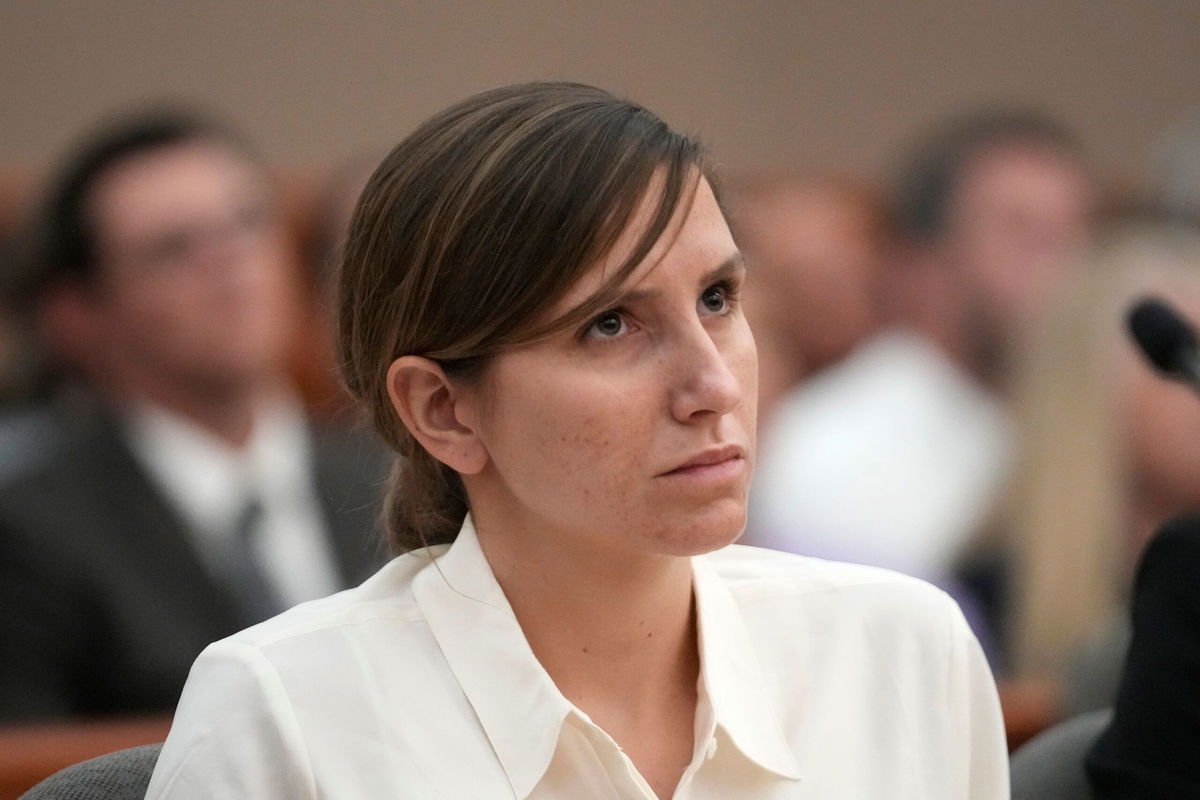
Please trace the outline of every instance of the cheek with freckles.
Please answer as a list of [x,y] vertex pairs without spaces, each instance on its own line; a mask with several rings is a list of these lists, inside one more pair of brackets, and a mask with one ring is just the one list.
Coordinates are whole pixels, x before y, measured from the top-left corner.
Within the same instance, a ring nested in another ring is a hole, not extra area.
[[515,369],[497,376],[495,402],[488,417],[488,445],[497,472],[517,498],[559,521],[596,521],[620,512],[640,492],[639,478],[651,459],[645,449],[652,438],[638,394],[601,379],[572,376],[569,365],[555,370]]
[[555,407],[545,409],[542,419],[550,421],[555,434],[553,441],[546,442],[547,449],[533,457],[546,466],[549,481],[569,480],[594,499],[614,500],[621,497],[629,498],[635,493],[640,467],[645,468],[648,454],[643,451],[651,436],[646,426],[637,424],[635,403],[618,395],[600,396],[592,393],[586,403],[581,403],[579,393]]

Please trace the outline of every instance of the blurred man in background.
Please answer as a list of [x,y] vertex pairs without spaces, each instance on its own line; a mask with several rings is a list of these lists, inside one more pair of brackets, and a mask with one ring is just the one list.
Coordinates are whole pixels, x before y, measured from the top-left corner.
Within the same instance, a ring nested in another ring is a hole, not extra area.
[[844,361],[785,397],[763,436],[750,523],[754,541],[779,548],[890,567],[945,583],[969,541],[989,519],[1008,468],[1014,432],[1003,404],[1006,358],[1023,325],[1072,265],[1089,239],[1095,195],[1074,139],[1053,122],[1031,113],[990,112],[954,120],[925,140],[898,181],[894,213],[902,243],[884,275],[887,326]]
[[66,165],[50,193],[39,248],[38,312],[52,351],[74,368],[95,395],[96,413],[44,463],[0,489],[0,718],[18,718],[170,711],[192,661],[206,644],[299,602],[335,591],[370,573],[378,558],[373,530],[380,459],[370,443],[310,428],[284,377],[284,356],[296,324],[292,263],[275,197],[260,165],[236,137],[206,121],[167,112],[134,118],[94,135]]
[[314,416],[333,424],[343,424],[357,417],[359,409],[340,383],[336,349],[336,278],[344,243],[358,198],[383,155],[359,155],[343,164],[320,183],[305,226],[306,236],[301,249],[304,255],[304,306],[307,323],[295,343],[290,369]]
[[32,465],[52,448],[57,427],[49,410],[35,401],[40,370],[35,348],[30,341],[28,318],[20,298],[18,260],[8,240],[0,240],[0,483]]
[[897,305],[898,321],[924,336],[979,385],[995,393],[1003,388],[1008,357],[1022,325],[1030,321],[1090,242],[1096,194],[1074,138],[1052,121],[1030,114],[999,112],[964,118],[936,134],[919,150],[901,176],[895,199],[896,214],[907,244],[898,269],[914,273]]
[[876,331],[880,323],[880,284],[888,227],[881,200],[856,183],[832,176],[799,174],[747,178],[733,184],[727,200],[736,237],[753,270],[753,279],[745,288],[745,308],[755,336],[759,357],[759,419],[767,425],[777,401],[803,380],[840,361]]

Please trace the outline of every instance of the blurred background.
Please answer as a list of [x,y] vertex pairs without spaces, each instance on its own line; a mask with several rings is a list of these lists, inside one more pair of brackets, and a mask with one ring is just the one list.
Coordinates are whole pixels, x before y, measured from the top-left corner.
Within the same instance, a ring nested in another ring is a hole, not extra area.
[[0,132],[0,160],[6,172],[32,180],[87,124],[129,103],[179,97],[196,101],[244,130],[281,166],[318,172],[365,149],[387,147],[412,126],[454,99],[496,84],[533,79],[578,79],[632,95],[677,126],[703,134],[723,163],[734,169],[836,169],[875,177],[892,164],[898,149],[933,119],[981,102],[1015,101],[1047,108],[1082,135],[1101,169],[1125,186],[1137,186],[1150,175],[1156,140],[1196,99],[1195,79],[1200,59],[1194,44],[1200,10],[1186,0],[956,3],[938,0],[917,5],[840,2],[641,3],[630,0],[520,4],[368,2],[337,4],[303,0],[286,4],[197,1],[182,8],[149,0],[128,0],[102,10],[89,2],[7,3],[0,12],[0,72],[4,77],[5,124]]
[[[1131,568],[1148,533],[1168,516],[1200,505],[1200,405],[1181,388],[1160,383],[1141,363],[1121,334],[1123,308],[1141,293],[1158,293],[1200,313],[1200,4],[1185,0],[1093,0],[890,3],[747,0],[737,3],[553,2],[213,2],[7,2],[0,10],[0,441],[0,539],[16,528],[3,491],[25,498],[53,447],[70,447],[78,388],[90,375],[60,295],[38,280],[41,216],[56,173],[96,127],[162,104],[206,114],[239,132],[266,167],[278,198],[295,323],[279,361],[305,413],[326,428],[354,428],[333,373],[329,272],[355,196],[381,154],[430,114],[478,90],[535,78],[583,81],[632,97],[708,143],[720,167],[730,219],[755,273],[745,299],[762,357],[760,460],[747,540],[761,545],[888,566],[936,581],[959,599],[993,662],[1014,744],[1063,716],[1110,703],[1128,634],[1122,624]],[[0,697],[0,719],[75,719],[115,713],[169,714],[170,704],[7,713]],[[154,739],[160,719],[148,729],[110,729],[104,746]],[[14,650],[28,617],[0,631]]]

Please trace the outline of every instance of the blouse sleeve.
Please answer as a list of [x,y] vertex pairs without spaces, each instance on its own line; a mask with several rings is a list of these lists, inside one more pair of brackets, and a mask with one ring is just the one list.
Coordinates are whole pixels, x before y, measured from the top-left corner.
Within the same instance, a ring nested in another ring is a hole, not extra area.
[[251,797],[263,800],[316,798],[315,786],[305,746],[289,698],[272,665],[257,648],[226,640],[209,646],[198,658],[190,673],[146,795],[147,800]]
[[950,695],[948,707],[957,718],[961,744],[967,750],[958,761],[965,769],[960,779],[961,789],[956,796],[973,800],[1007,800],[1010,796],[1007,745],[1004,724],[994,680],[980,646],[962,614],[954,604],[951,625]]

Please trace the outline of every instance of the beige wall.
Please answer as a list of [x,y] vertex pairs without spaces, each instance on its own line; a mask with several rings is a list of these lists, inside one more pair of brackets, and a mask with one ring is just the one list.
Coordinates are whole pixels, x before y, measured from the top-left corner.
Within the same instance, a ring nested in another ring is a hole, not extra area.
[[1144,178],[1156,133],[1188,107],[1200,106],[1200,3],[1193,0],[1021,0],[897,2],[874,0],[679,2],[624,0],[585,2],[368,2],[164,0],[0,0],[0,169],[39,172],[81,127],[106,111],[143,98],[192,97],[241,124],[268,152],[286,164],[320,169],[364,148],[383,148],[435,109],[474,90],[531,77],[592,81],[633,95],[684,128],[702,132],[725,164],[736,167],[811,167],[878,174],[922,124],[965,103],[994,98],[1027,101],[1045,107],[1082,132],[1102,168],[1124,178]]

